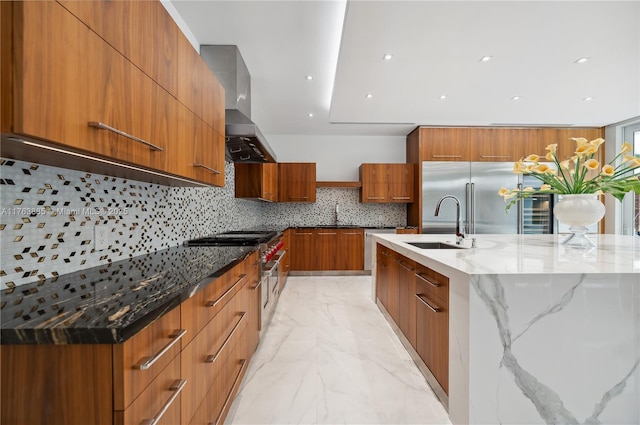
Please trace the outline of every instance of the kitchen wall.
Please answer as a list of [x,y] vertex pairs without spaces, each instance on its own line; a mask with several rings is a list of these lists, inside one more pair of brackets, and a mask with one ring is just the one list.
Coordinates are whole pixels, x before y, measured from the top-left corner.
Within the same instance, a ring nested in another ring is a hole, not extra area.
[[[321,188],[317,189],[317,202],[313,204],[270,204],[234,198],[234,166],[226,163],[225,188],[177,188],[0,158],[0,290],[178,245],[185,240],[214,233],[267,225],[290,226],[307,226],[335,224],[335,203],[339,204],[341,223],[363,226],[402,226],[406,224],[406,205],[372,204],[359,204],[358,189]],[[107,227],[110,248],[98,251],[94,250],[94,226]]]
[[[185,240],[221,231],[251,227],[260,225],[262,204],[234,198],[234,168],[231,163],[226,164],[225,188],[176,188],[12,160],[2,159],[0,163],[0,243],[2,247],[0,258],[0,289],[19,285],[178,245]],[[94,226],[105,226],[109,231],[110,249],[94,251]]]
[[269,135],[265,137],[276,153],[279,162],[316,162],[317,181],[359,181],[359,166],[363,163],[406,163],[406,136],[351,136],[329,135]]

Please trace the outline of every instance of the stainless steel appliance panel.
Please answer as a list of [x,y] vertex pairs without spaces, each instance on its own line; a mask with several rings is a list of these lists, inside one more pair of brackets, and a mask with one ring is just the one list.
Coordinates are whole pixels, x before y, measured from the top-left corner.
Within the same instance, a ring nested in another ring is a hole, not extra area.
[[514,206],[505,212],[505,202],[497,193],[501,187],[514,188],[518,186],[520,176],[513,173],[513,164],[506,162],[470,162],[470,183],[469,188],[470,192],[468,196],[471,202],[471,228],[468,233],[475,234],[496,234],[505,233],[512,234],[518,232],[518,207]]
[[444,195],[453,195],[461,202],[461,217],[462,227],[467,233],[467,207],[465,199],[466,195],[466,184],[470,182],[470,162],[452,162],[448,161],[440,162],[423,161],[422,166],[423,175],[422,188],[422,233],[455,233],[456,222],[456,206],[454,202],[443,202],[438,217],[434,215],[437,203]]

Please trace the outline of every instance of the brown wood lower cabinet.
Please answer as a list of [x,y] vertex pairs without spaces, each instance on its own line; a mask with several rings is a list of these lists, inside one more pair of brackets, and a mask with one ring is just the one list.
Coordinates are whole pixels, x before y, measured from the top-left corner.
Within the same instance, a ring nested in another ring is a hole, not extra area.
[[449,340],[448,313],[448,302],[433,295],[422,282],[417,282],[415,298],[416,310],[416,351],[434,376],[445,392],[448,393],[448,344]]
[[320,271],[343,270],[364,270],[364,230],[360,228],[342,228],[328,227],[326,228],[302,228],[290,229],[291,258],[290,262],[292,271]]
[[441,386],[445,393],[448,393],[449,351],[449,278],[402,255],[378,243],[376,251],[376,296],[404,336]]
[[166,313],[123,344],[21,345],[0,345],[2,388],[0,419],[1,424],[136,425],[155,418],[158,424],[223,423],[249,361],[258,344],[260,320],[258,253],[254,252],[243,261],[196,293],[190,299]]

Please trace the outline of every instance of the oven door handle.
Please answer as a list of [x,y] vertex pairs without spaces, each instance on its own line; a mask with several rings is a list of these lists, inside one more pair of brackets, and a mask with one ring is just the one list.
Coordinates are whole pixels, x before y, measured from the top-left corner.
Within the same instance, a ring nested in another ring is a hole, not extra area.
[[266,266],[269,266],[269,269],[263,271],[263,275],[269,277],[273,275],[275,273],[279,266],[279,259],[266,264]]
[[278,256],[274,261],[278,263],[280,263],[280,262],[286,253],[288,251],[284,250],[282,250],[277,253],[279,254]]

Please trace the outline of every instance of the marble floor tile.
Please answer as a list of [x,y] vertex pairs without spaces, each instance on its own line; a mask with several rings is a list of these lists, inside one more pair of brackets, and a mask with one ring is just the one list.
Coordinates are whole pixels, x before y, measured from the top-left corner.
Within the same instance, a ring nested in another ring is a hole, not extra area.
[[369,276],[289,277],[280,299],[271,325],[264,335],[252,361],[226,421],[229,425],[256,424],[450,424],[447,413],[376,306],[371,299],[371,280]]

